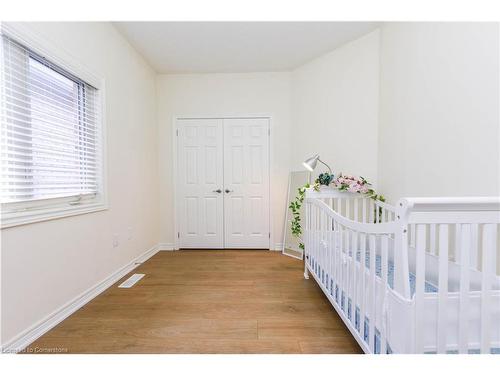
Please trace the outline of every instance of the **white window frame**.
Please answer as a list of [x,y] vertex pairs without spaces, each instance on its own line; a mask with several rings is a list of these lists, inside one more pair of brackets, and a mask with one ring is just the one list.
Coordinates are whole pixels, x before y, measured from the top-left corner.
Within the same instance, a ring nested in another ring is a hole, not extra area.
[[[53,198],[2,204],[1,209],[1,229],[43,221],[100,211],[108,209],[107,192],[107,157],[105,95],[105,81],[102,74],[97,74],[84,67],[75,59],[61,49],[41,38],[24,23],[0,23],[1,33],[22,44],[37,54],[44,57],[49,61],[96,88],[98,92],[100,107],[100,117],[98,121],[100,132],[99,152],[101,160],[99,182],[99,190],[97,194],[78,197]],[[2,58],[0,58],[0,64],[4,64]]]

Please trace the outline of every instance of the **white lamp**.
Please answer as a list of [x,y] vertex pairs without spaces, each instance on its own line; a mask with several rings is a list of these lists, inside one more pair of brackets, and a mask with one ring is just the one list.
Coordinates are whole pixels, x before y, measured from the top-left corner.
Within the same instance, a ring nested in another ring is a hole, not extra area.
[[331,169],[326,163],[321,160],[318,154],[315,154],[315,155],[307,159],[303,162],[303,166],[308,170],[312,172],[316,167],[318,161],[324,165],[328,168],[330,174],[332,174],[332,170]]

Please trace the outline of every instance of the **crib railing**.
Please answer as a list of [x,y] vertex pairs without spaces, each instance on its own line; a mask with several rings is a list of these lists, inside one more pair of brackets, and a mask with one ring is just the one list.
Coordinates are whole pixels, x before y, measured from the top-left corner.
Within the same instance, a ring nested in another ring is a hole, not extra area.
[[[403,239],[404,243],[409,245],[408,249],[402,248],[408,255],[409,268],[414,270],[416,277],[415,294],[414,351],[418,353],[429,352],[445,353],[449,352],[468,353],[472,352],[489,353],[492,348],[500,348],[500,326],[498,322],[500,306],[500,286],[497,268],[499,248],[498,241],[498,232],[500,220],[500,198],[407,198],[398,202],[398,216],[410,237],[408,241]],[[425,280],[436,285],[437,291],[432,300],[425,291]],[[430,311],[436,316],[433,320],[435,330],[429,330],[428,323],[424,317]]]
[[363,350],[368,353],[398,352],[403,353],[489,352],[500,348],[500,280],[497,269],[499,249],[500,198],[417,198],[400,200],[396,208],[382,202],[376,202],[359,196],[323,188],[320,192],[308,191],[306,195],[306,215],[304,228],[306,276],[311,273]]
[[[383,312],[378,301],[386,296],[389,285],[387,281],[390,252],[390,241],[394,234],[394,226],[390,222],[375,224],[368,219],[369,209],[377,207],[362,203],[366,198],[346,197],[335,197],[327,200],[319,194],[311,192],[306,200],[306,218],[305,222],[306,264],[305,276],[308,277],[308,269],[310,271],[342,319],[365,352],[386,352],[386,333],[383,323]],[[381,271],[377,277],[377,256],[379,257]],[[361,217],[365,222],[353,221],[350,217]],[[378,336],[376,336],[376,326],[380,327]],[[357,208],[367,210],[357,212]],[[385,211],[390,207],[382,207]],[[339,210],[342,214],[337,213],[335,209]],[[316,197],[320,198],[311,198],[311,194]]]
[[396,216],[395,207],[386,203],[380,201],[376,201],[372,199],[356,193],[342,192],[334,188],[322,186],[320,191],[309,191],[309,197],[320,200],[337,213],[356,222],[371,223],[378,223],[394,221]]

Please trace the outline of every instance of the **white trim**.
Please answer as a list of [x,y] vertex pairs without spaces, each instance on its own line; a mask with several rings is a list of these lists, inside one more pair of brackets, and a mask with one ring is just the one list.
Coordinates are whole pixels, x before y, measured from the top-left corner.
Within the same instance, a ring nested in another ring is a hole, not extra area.
[[172,243],[159,243],[158,246],[159,251],[172,251],[176,250],[175,247],[176,246]]
[[34,210],[13,214],[12,216],[8,216],[4,213],[2,213],[1,229],[30,224],[44,221],[53,220],[78,215],[107,210],[108,208],[107,204],[103,203],[89,203],[79,207],[69,206],[63,206],[65,207],[57,206],[52,208],[40,210]]
[[178,149],[177,124],[178,120],[195,119],[268,119],[269,139],[269,166],[268,170],[269,176],[269,184],[268,188],[269,200],[269,244],[269,250],[274,251],[274,250],[271,244],[274,239],[274,229],[271,206],[272,188],[273,183],[272,176],[272,171],[274,159],[273,154],[274,149],[273,144],[273,116],[270,114],[257,114],[253,115],[249,114],[244,114],[240,115],[222,115],[218,116],[214,115],[209,115],[205,116],[199,115],[195,116],[187,115],[174,115],[172,118],[172,138],[173,142],[172,147],[173,156],[172,181],[175,181],[173,189],[174,211],[174,237],[173,250],[179,250],[179,241],[177,234],[179,231],[178,220],[179,216],[178,209],[179,209],[177,200],[178,180],[177,176],[178,170],[177,166],[178,162]]
[[156,245],[151,248],[122,267],[103,280],[87,290],[72,300],[16,336],[3,345],[1,349],[2,353],[16,353],[22,350],[51,329],[110,287],[142,263],[149,259],[159,251],[159,245]]
[[275,230],[274,226],[274,222],[272,214],[272,192],[273,178],[272,169],[274,166],[274,150],[273,143],[274,139],[273,122],[273,118],[270,114],[268,117],[267,115],[268,121],[268,125],[269,137],[268,141],[269,153],[269,162],[268,171],[269,175],[268,178],[269,184],[268,188],[269,200],[269,208],[268,206],[269,214],[269,250],[272,250],[271,243],[275,240],[274,236]]
[[37,31],[32,29],[27,23],[13,22],[3,22],[0,24],[2,32],[30,49],[34,52],[46,58],[55,64],[60,66],[69,72],[82,80],[98,89],[101,89],[102,79],[105,76],[99,72],[92,71],[79,62],[80,61],[69,53],[40,35]]
[[178,171],[178,159],[177,155],[178,151],[178,136],[177,121],[180,117],[174,116],[172,120],[172,142],[173,162],[172,175],[171,181],[174,181],[173,188],[173,202],[174,227],[174,231],[173,236],[174,240],[173,249],[175,250],[179,250],[179,241],[178,234],[179,230],[178,219],[178,214],[179,206],[177,202],[178,186],[177,188],[178,183],[177,179]]
[[[61,199],[55,199],[53,206],[14,212],[2,212],[0,223],[1,229],[5,228],[89,213],[108,209],[107,172],[107,138],[106,115],[106,95],[104,75],[86,68],[74,57],[63,49],[41,37],[37,32],[24,23],[0,22],[0,32],[23,44],[29,49],[42,56],[84,81],[98,89],[100,104],[100,124],[101,136],[99,153],[102,164],[99,166],[100,176],[100,188],[95,198],[87,203],[75,206],[61,203]],[[76,197],[69,197],[71,201]]]
[[274,248],[269,249],[272,251],[278,251],[282,252],[284,247],[284,244],[282,243],[275,243]]

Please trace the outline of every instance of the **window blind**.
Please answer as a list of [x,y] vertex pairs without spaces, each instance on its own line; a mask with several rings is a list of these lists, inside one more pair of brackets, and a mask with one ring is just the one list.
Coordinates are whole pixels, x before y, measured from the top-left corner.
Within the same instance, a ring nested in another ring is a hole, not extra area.
[[1,93],[2,99],[1,122],[1,200],[2,204],[56,198],[81,196],[99,193],[100,181],[100,147],[98,90],[5,35],[2,35],[2,82]]

